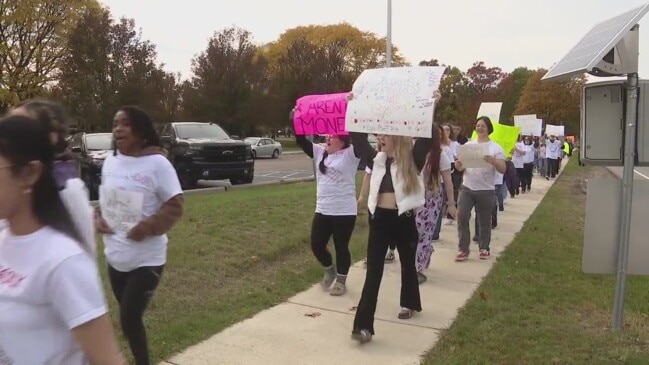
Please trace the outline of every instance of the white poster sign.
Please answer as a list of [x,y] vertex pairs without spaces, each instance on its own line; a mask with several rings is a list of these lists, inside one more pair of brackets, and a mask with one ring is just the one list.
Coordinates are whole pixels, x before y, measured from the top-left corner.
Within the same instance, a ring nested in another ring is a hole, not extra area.
[[521,128],[521,134],[524,135],[541,136],[542,130],[542,120],[537,118],[535,114],[530,115],[518,115],[514,116],[514,125]]
[[488,143],[470,143],[472,144],[457,145],[458,160],[462,161],[460,162],[464,168],[483,168],[488,167],[488,163],[483,159],[489,154]]
[[434,102],[433,95],[439,88],[441,78],[446,67],[430,67],[418,66],[416,67],[402,67],[371,69],[365,70],[354,83],[352,90],[352,99],[348,102],[346,116],[346,131],[355,132],[418,137],[431,137],[434,111]]
[[565,127],[563,126],[553,125],[547,124],[546,126],[545,135],[549,137],[550,136],[564,136],[565,134]]
[[538,127],[538,134],[534,134],[534,136],[542,136],[543,126],[543,120],[541,119],[537,119]]
[[100,186],[100,204],[102,216],[108,225],[113,231],[126,233],[141,221],[143,216],[143,194],[138,192],[132,192]]
[[500,114],[502,106],[502,102],[483,102],[481,104],[476,118],[480,117],[485,116],[489,117],[492,123],[499,123],[500,118]]

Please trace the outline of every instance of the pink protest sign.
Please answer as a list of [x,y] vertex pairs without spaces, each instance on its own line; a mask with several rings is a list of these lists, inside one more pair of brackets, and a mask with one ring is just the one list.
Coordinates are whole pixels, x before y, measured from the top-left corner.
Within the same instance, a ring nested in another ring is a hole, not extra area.
[[345,129],[345,119],[347,107],[347,98],[350,92],[321,95],[308,95],[301,98],[296,101],[296,105],[293,122],[296,135],[347,135],[348,133]]

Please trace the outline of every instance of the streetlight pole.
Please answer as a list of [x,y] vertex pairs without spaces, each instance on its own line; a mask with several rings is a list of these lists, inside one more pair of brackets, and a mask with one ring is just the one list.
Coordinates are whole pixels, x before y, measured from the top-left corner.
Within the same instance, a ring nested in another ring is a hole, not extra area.
[[386,67],[391,67],[392,59],[392,0],[387,0],[387,25],[386,48]]

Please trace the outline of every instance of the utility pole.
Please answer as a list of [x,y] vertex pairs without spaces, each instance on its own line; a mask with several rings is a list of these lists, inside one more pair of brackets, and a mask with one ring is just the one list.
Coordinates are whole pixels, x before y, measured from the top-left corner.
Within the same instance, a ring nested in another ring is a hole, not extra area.
[[386,47],[386,67],[391,67],[392,61],[392,0],[387,0],[387,24]]

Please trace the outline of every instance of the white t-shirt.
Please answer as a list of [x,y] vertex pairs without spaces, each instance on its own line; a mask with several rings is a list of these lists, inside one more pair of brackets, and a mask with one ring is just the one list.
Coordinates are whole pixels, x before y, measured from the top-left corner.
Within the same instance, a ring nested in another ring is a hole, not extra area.
[[441,172],[446,171],[451,169],[451,163],[454,162],[452,155],[451,156],[442,149],[442,153],[440,155],[440,161],[439,165],[440,173],[440,182],[442,181]]
[[539,148],[539,158],[541,159],[545,159],[546,157],[546,147],[545,145],[541,145]]
[[0,232],[0,364],[16,364],[84,365],[89,363],[80,346],[74,338],[71,330],[102,316],[108,312],[101,282],[95,260],[77,242],[65,235],[49,227],[45,227],[34,233],[22,236],[14,236],[8,228]]
[[[443,183],[443,178],[441,173],[444,171],[450,171],[451,169],[451,161],[455,161],[454,160],[450,160],[447,153],[446,154],[443,148],[440,154],[439,167],[439,176],[438,181],[440,185]],[[428,177],[425,173],[423,177],[425,182],[426,180],[427,182]],[[424,171],[426,171],[426,167],[424,167]]]
[[502,185],[503,183],[504,178],[504,174],[502,174],[496,171],[495,178],[495,184],[498,185]]
[[320,172],[319,165],[325,150],[324,146],[313,144],[313,153],[316,166],[317,191],[316,212],[323,215],[340,216],[353,216],[357,215],[357,208],[355,179],[358,166],[360,159],[355,156],[353,146],[344,149],[328,155],[324,162],[326,168],[326,175]]
[[452,162],[454,162],[457,157],[457,149],[460,144],[456,141],[451,141],[449,145],[450,148],[452,152],[453,158],[452,157]]
[[546,157],[549,159],[558,159],[560,155],[561,145],[562,147],[562,142],[558,140],[556,140],[552,142],[548,139],[546,142]]
[[[466,168],[463,177],[463,186],[474,191],[491,190],[495,190],[496,169],[492,166],[481,168]],[[491,140],[483,143],[488,144],[488,153],[497,159],[504,160],[505,158],[504,150],[498,144]],[[467,144],[479,143],[474,140],[469,140]]]
[[529,163],[533,163],[534,161],[535,150],[533,145],[525,145],[524,143],[523,150],[524,150],[523,161],[525,164]]
[[[512,159],[511,157],[512,163],[513,163],[515,168],[523,168],[524,164],[525,146],[523,142],[517,142],[515,146],[515,150],[512,154]],[[519,152],[520,149],[523,152]]]
[[127,238],[128,231],[137,223],[157,213],[163,203],[176,196],[183,193],[175,170],[167,158],[159,154],[139,157],[132,157],[119,154],[114,157],[111,153],[103,163],[100,191],[100,200],[102,216],[115,233],[102,235],[105,246],[104,253],[109,264],[118,271],[129,272],[143,266],[160,266],[166,263],[167,248],[168,238],[166,234],[146,238],[138,243]]
[[452,148],[450,146],[446,146],[442,145],[441,147],[442,151],[442,154],[444,154],[449,162],[450,163],[454,162],[456,154],[454,153]]

